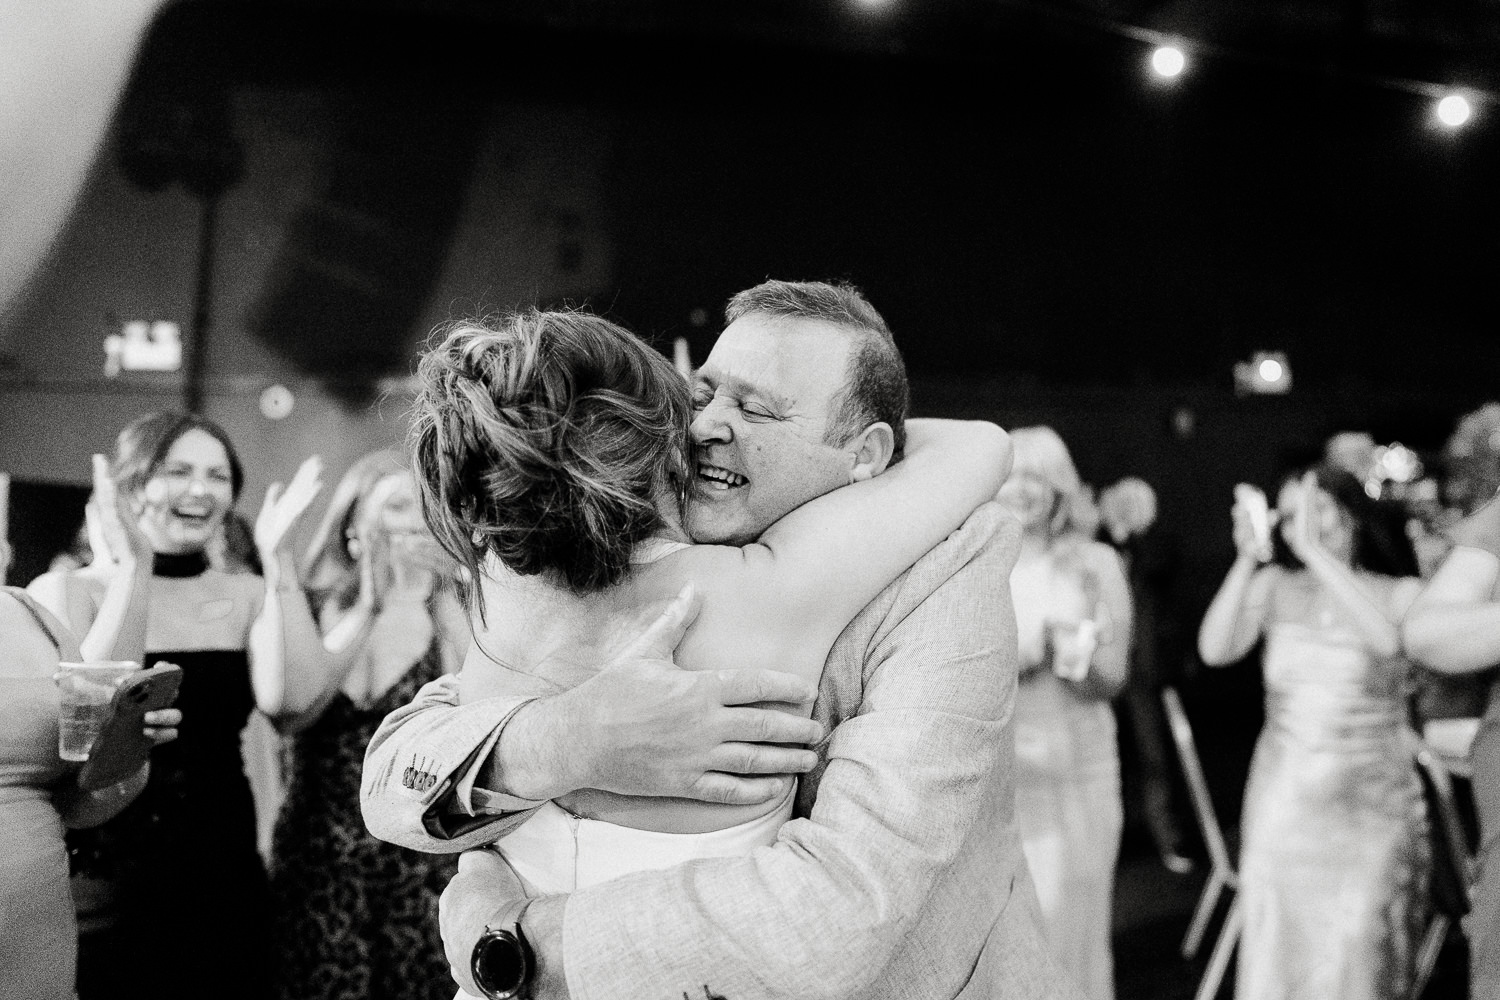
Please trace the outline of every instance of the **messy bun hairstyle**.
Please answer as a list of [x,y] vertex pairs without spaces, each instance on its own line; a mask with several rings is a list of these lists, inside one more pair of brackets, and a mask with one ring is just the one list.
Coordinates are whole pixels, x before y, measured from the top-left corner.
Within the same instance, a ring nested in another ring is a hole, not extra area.
[[528,576],[553,570],[574,591],[594,591],[617,582],[629,568],[632,549],[662,524],[656,501],[664,489],[676,494],[685,474],[691,406],[688,383],[661,354],[619,326],[586,312],[528,310],[485,322],[462,322],[449,327],[440,344],[422,356],[408,446],[425,520],[441,545],[470,571],[470,598],[483,614],[479,585],[481,561],[490,552],[514,572]]

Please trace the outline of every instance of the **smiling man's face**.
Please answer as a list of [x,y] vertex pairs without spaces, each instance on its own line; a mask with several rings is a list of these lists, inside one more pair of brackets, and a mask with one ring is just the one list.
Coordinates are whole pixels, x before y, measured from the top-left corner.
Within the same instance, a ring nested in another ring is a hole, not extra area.
[[847,483],[854,461],[850,451],[824,442],[837,393],[845,384],[852,337],[840,328],[820,320],[779,317],[750,313],[728,325],[695,378],[692,436],[697,448],[697,472],[689,496],[687,528],[697,542],[741,545],[757,539],[766,528],[799,505]]

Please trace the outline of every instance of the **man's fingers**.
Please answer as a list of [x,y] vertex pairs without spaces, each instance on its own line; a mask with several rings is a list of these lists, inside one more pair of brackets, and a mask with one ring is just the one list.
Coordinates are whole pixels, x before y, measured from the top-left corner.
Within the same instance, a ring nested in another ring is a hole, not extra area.
[[817,744],[823,737],[823,726],[814,720],[780,711],[758,708],[733,708],[723,713],[718,731],[723,743],[792,744],[800,747]]
[[696,618],[701,608],[701,601],[693,584],[688,582],[651,625],[614,658],[613,664],[621,665],[639,659],[670,660],[686,631]]
[[812,770],[818,764],[818,756],[813,750],[762,743],[724,743],[712,753],[712,770],[736,776],[789,775],[805,773]]
[[784,776],[764,777],[746,777],[716,772],[707,772],[701,776],[687,792],[687,797],[704,802],[733,805],[753,805],[777,799],[786,794],[792,779]]
[[717,671],[722,703],[726,705],[748,705],[760,703],[783,703],[795,705],[806,705],[816,700],[817,690],[813,684],[796,675],[779,671],[747,670]]

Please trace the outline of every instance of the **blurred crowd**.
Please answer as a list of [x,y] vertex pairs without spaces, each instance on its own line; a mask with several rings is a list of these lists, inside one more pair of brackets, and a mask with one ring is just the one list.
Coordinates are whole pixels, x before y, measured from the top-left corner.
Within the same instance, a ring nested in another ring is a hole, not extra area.
[[[202,943],[173,953],[178,983],[219,982],[216,995],[289,998],[450,996],[436,906],[454,862],[383,843],[367,833],[358,807],[363,753],[381,720],[460,663],[470,642],[459,569],[426,528],[411,473],[392,451],[364,456],[337,483],[301,554],[290,543],[323,491],[319,459],[305,459],[285,487],[273,485],[252,525],[235,508],[245,483],[232,441],[215,423],[187,413],[148,413],[121,431],[114,456],[96,459],[93,496],[76,545],[14,598],[25,613],[7,612],[7,640],[26,652],[15,676],[48,679],[59,657],[174,663],[186,672],[176,716],[158,717],[150,759],[128,783],[80,798],[73,772],[45,750],[56,699],[36,685],[6,687],[11,728],[0,793],[0,832],[33,860],[6,882],[8,943],[0,981],[73,982],[82,1000],[110,996],[126,971],[147,979],[166,940]],[[1062,438],[1048,426],[1011,429],[1015,463],[997,498],[1023,528],[1012,581],[1021,673],[1015,711],[1017,819],[1050,947],[1091,998],[1113,997],[1113,887],[1127,811],[1141,818],[1168,877],[1188,877],[1206,861],[1161,697],[1164,687],[1212,684],[1195,669],[1258,659],[1265,686],[1265,721],[1244,793],[1238,853],[1238,997],[1406,997],[1419,982],[1419,948],[1441,900],[1433,894],[1454,858],[1433,848],[1437,816],[1414,759],[1433,723],[1449,722],[1440,749],[1462,791],[1471,777],[1468,744],[1488,702],[1486,648],[1455,650],[1443,608],[1487,599],[1485,570],[1462,562],[1496,533],[1483,523],[1500,483],[1500,403],[1462,417],[1443,454],[1428,459],[1354,431],[1329,438],[1320,459],[1269,484],[1244,483],[1225,501],[1236,557],[1201,622],[1185,622],[1174,577],[1180,557],[1151,485],[1132,475],[1098,489],[1083,480]],[[1469,926],[1478,976],[1493,948],[1493,908],[1480,890]],[[1496,830],[1480,787],[1459,802],[1487,838]],[[1121,769],[1134,775],[1128,811]],[[11,930],[24,909],[30,936]],[[68,996],[72,985],[26,995]]]

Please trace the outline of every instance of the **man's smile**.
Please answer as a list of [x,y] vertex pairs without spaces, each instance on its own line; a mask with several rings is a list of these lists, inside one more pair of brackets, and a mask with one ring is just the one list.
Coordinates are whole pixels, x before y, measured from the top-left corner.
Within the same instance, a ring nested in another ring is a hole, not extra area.
[[744,476],[730,470],[707,463],[699,462],[697,469],[699,483],[709,490],[723,491],[742,487],[748,484],[748,479]]

